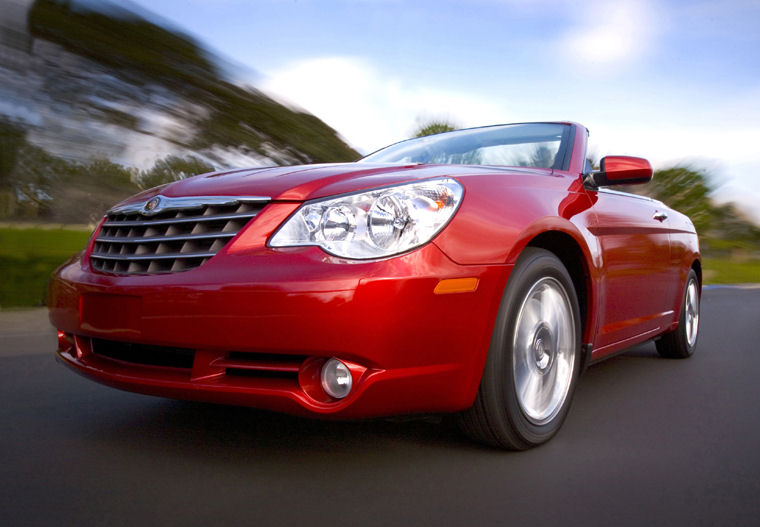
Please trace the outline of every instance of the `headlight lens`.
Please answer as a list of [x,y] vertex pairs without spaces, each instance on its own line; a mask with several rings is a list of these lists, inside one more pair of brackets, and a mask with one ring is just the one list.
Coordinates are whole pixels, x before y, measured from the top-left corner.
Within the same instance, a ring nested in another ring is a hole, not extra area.
[[463,190],[462,185],[453,179],[445,178],[412,183],[305,203],[285,222],[270,240],[270,247],[282,247],[316,245],[337,256],[354,259],[367,259],[383,257],[404,252],[428,242],[442,229],[456,211],[462,198]]

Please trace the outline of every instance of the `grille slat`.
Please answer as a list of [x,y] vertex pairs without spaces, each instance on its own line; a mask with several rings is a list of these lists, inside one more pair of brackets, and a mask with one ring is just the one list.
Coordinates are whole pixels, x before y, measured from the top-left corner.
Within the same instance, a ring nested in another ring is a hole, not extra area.
[[206,262],[227,244],[268,202],[268,198],[217,196],[174,198],[158,196],[145,203],[132,204],[114,209],[109,212],[96,240],[90,257],[94,270],[116,274],[152,274],[178,272],[194,269]]
[[235,234],[223,232],[224,233],[208,233],[167,236],[146,236],[142,237],[130,236],[98,236],[97,242],[123,243],[128,243],[143,244],[153,242],[184,240],[206,239],[227,238],[231,238]]
[[191,253],[187,254],[177,253],[155,254],[149,255],[131,255],[133,254],[125,255],[91,255],[91,257],[106,260],[112,260],[116,261],[123,260],[137,261],[144,260],[165,260],[189,258],[202,258],[214,256],[216,254],[210,252],[206,253]]
[[180,223],[194,223],[224,220],[247,219],[256,215],[255,211],[254,213],[228,214],[221,214],[210,216],[201,216],[183,217],[167,219],[160,219],[144,221],[136,220],[109,220],[102,225],[105,227],[135,227],[162,225],[170,225]]

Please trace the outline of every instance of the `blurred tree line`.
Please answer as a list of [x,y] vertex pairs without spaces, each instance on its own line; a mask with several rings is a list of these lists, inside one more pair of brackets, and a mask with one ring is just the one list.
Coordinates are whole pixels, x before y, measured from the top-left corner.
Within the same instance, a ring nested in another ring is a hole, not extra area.
[[220,73],[215,63],[193,39],[188,36],[159,26],[116,4],[109,2],[101,2],[101,7],[91,3],[75,2],[68,0],[35,0],[29,11],[29,29],[33,36],[56,42],[70,51],[99,63],[127,72],[173,83],[189,83],[193,85],[204,79],[208,82],[218,78]]
[[760,256],[760,228],[745,216],[731,203],[718,204],[710,197],[715,189],[713,178],[705,171],[691,166],[675,166],[655,171],[652,181],[648,184],[628,187],[626,190],[654,198],[683,213],[690,217],[699,235],[703,253],[711,256],[726,255],[738,259]]
[[[35,0],[29,12],[29,31],[32,36],[58,44],[68,51],[93,61],[110,74],[139,86],[154,84],[163,86],[184,99],[203,106],[208,112],[194,123],[195,133],[193,139],[183,146],[196,150],[217,146],[237,148],[243,146],[271,158],[273,148],[301,162],[353,161],[360,155],[344,142],[335,131],[313,115],[286,107],[254,88],[240,86],[227,80],[218,60],[189,36],[153,23],[115,2],[72,2],[68,0]],[[119,118],[128,120],[129,116],[119,114]]]
[[214,167],[205,161],[194,156],[168,156],[155,162],[150,169],[140,170],[97,158],[84,162],[69,161],[53,156],[26,141],[24,129],[8,121],[0,120],[0,220],[16,220],[61,223],[94,223],[113,205],[138,191],[206,172],[212,171]]
[[[37,104],[49,104],[38,111],[56,115],[55,106],[76,108],[70,115],[86,115],[92,120],[101,113],[103,124],[143,134],[154,133],[141,128],[137,117],[119,110],[126,93],[134,92],[134,105],[153,114],[184,117],[190,134],[167,138],[181,148],[196,152],[216,152],[218,148],[258,154],[279,163],[353,161],[360,156],[331,128],[311,114],[286,107],[255,89],[234,84],[220,60],[187,35],[154,23],[129,10],[130,6],[117,1],[33,0],[28,13],[28,30],[30,38],[50,42],[87,61],[66,61],[63,67],[51,65],[56,56],[45,56],[45,46],[29,47],[31,68],[43,63],[43,97],[29,96]],[[0,116],[0,220],[66,223],[93,223],[111,206],[137,191],[214,169],[204,158],[193,156],[169,156],[159,160],[147,171],[121,165],[106,159],[87,158],[75,153],[69,158],[56,157],[27,140],[26,132],[36,125]],[[185,113],[186,102],[203,111]],[[43,61],[34,61],[37,51]],[[87,129],[80,130],[86,140]]]

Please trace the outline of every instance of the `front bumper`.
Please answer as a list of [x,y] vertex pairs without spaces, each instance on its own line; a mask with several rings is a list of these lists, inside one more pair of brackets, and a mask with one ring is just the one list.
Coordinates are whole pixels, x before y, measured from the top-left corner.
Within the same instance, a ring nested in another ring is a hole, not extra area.
[[[461,266],[453,262],[433,243],[399,257],[369,262],[353,262],[337,259],[314,247],[273,250],[260,243],[245,243],[256,238],[257,219],[232,243],[203,266],[190,271],[160,275],[120,276],[92,272],[86,259],[69,261],[54,274],[50,287],[50,320],[59,331],[59,359],[66,365],[92,379],[121,389],[154,395],[256,407],[297,414],[361,417],[420,412],[450,412],[464,409],[473,402],[488,349],[496,313],[511,266]],[[98,351],[108,341],[190,350],[189,364],[179,366],[155,365]],[[334,356],[352,365],[354,388],[345,399],[334,400],[310,386],[322,360]],[[442,279],[478,278],[476,290],[440,295],[433,291]]]

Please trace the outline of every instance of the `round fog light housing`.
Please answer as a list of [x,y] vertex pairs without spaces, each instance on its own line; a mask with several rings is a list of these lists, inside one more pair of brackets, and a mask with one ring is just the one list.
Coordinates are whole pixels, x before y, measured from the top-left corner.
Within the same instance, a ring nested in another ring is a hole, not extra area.
[[324,391],[330,396],[336,399],[341,399],[347,396],[351,392],[353,380],[350,369],[341,361],[335,358],[331,358],[323,364],[321,371],[321,384]]

